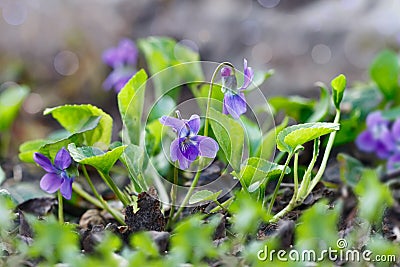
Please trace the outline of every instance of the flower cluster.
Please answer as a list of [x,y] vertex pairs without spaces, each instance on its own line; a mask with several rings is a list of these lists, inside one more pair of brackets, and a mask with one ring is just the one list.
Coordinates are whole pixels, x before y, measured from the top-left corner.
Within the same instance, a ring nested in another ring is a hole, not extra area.
[[358,148],[362,151],[369,152],[375,152],[378,157],[382,159],[387,159],[387,167],[386,165],[388,171],[393,171],[400,168],[400,118],[398,119],[392,124],[387,119],[383,118],[380,111],[376,111],[369,114],[366,121],[367,126],[366,130],[360,133],[356,140],[356,144]]
[[187,169],[194,160],[199,156],[211,158],[215,157],[219,147],[216,141],[209,137],[202,136],[198,135],[200,127],[200,118],[198,115],[194,114],[187,120],[164,116],[160,118],[160,122],[164,125],[171,127],[176,132],[178,137],[171,143],[170,148],[171,161],[178,161],[181,169]]
[[113,47],[108,49],[104,51],[102,56],[103,62],[113,68],[113,70],[103,83],[104,90],[109,90],[113,88],[118,93],[123,87],[136,72],[136,67],[138,56],[138,49],[132,41],[128,39],[122,39],[117,47]]
[[231,68],[225,67],[221,69],[222,83],[222,89],[221,89],[224,94],[223,105],[223,114],[230,114],[233,118],[238,119],[240,115],[246,112],[247,107],[243,92],[251,83],[253,79],[254,75],[253,70],[247,66],[247,61],[248,60],[244,59],[244,80],[243,85],[239,88],[237,88],[237,82],[236,77],[233,72]]
[[40,166],[48,173],[41,178],[40,185],[41,189],[50,194],[54,193],[59,189],[64,198],[70,199],[72,194],[72,185],[74,178],[69,176],[66,170],[71,165],[72,161],[71,157],[68,151],[64,148],[62,148],[57,153],[53,164],[49,158],[40,153],[34,153],[34,161]]

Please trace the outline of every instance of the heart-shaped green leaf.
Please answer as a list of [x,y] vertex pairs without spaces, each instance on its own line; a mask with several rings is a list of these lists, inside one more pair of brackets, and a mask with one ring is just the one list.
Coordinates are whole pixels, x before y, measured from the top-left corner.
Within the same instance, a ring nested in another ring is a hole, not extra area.
[[346,87],[346,77],[342,74],[340,74],[331,81],[331,86],[333,90],[333,96],[332,94],[333,100],[333,101],[337,109],[341,108],[340,107],[340,104],[343,98],[344,91]]
[[290,126],[284,129],[278,134],[277,139],[277,145],[278,149],[284,152],[292,153],[300,146],[307,142],[315,139],[321,136],[331,133],[331,132],[339,130],[339,123],[334,123],[317,122],[313,123],[309,123],[301,124]]
[[110,115],[109,115],[100,109],[94,106],[87,104],[82,105],[66,105],[53,108],[49,108],[44,111],[44,115],[51,114],[65,129],[71,133],[75,133],[79,131],[89,123],[90,123],[90,119],[96,119],[93,117],[101,117],[101,118],[96,128],[92,131],[88,131],[83,134],[84,139],[86,145],[91,146],[95,146],[103,150],[108,149],[111,139],[112,131],[112,127],[113,121]]
[[235,171],[239,172],[243,150],[244,142],[244,130],[240,124],[236,121],[210,107],[210,123],[215,136],[217,140],[227,159],[232,167]]
[[73,133],[65,135],[56,135],[47,139],[42,139],[30,141],[24,143],[19,147],[20,152],[19,157],[22,161],[34,163],[33,156],[34,152],[39,152],[52,159],[54,159],[57,153],[61,148],[66,147],[71,143],[74,143],[78,145],[84,145],[84,139],[83,135],[88,132],[94,130],[98,125],[100,121],[101,117],[97,116],[88,117],[88,121],[83,125],[81,129]]
[[110,170],[125,150],[126,146],[121,146],[117,147],[112,150],[107,152],[103,152],[103,151],[95,147],[77,147],[74,143],[68,144],[68,149],[72,158],[77,162],[81,164],[86,164],[92,166],[102,173],[104,174],[108,174]]
[[221,193],[222,193],[222,190],[218,191],[219,192],[214,193],[208,190],[202,190],[195,193],[191,196],[189,200],[189,204],[195,204],[200,202],[211,201],[216,201]]
[[139,146],[140,141],[141,127],[141,119],[143,110],[145,91],[146,86],[147,76],[146,72],[142,69],[135,74],[121,90],[118,95],[118,105],[121,117],[126,131],[122,132],[128,136],[123,136],[123,141],[126,143],[131,143]]

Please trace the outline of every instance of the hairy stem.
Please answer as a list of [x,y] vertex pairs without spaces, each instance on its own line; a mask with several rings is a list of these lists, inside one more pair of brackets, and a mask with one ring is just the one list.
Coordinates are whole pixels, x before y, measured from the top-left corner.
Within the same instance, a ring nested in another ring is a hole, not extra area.
[[283,179],[286,169],[287,168],[290,161],[293,155],[291,152],[288,156],[283,169],[280,176],[277,184],[273,193],[271,201],[267,211],[267,214],[270,215],[275,201],[280,187],[280,185]]
[[[316,175],[312,181],[311,180],[311,185],[309,186],[307,191],[307,195],[310,194],[313,189],[320,180],[326,168],[326,167],[330,154],[336,135],[336,131],[335,131],[330,134],[328,141],[320,167]],[[340,119],[340,109],[336,109],[336,113],[334,121],[334,123],[339,123]]]
[[[173,218],[174,222],[178,217],[179,219],[179,216],[187,204],[198,182],[201,172],[202,171],[198,171],[196,174],[190,187],[189,190],[186,195],[178,210]],[[201,166],[201,164],[198,165]]]
[[175,211],[176,197],[177,189],[176,188],[178,181],[178,169],[175,165],[174,168],[174,180],[173,185],[172,185],[170,194],[171,198],[171,204],[170,208],[169,217],[167,225],[167,228],[168,230],[171,225],[173,220],[174,209]]
[[103,208],[103,207],[102,203],[92,196],[82,189],[80,185],[75,182],[72,184],[72,188],[76,193],[87,201],[99,208]]
[[102,204],[102,207],[114,217],[121,225],[125,225],[125,223],[122,217],[117,215],[109,206],[107,203],[98,192],[94,186],[88,174],[85,166],[83,165],[81,165],[84,176],[86,179],[92,191],[97,198]]
[[60,191],[57,191],[58,203],[58,219],[60,224],[64,224],[64,220],[63,205],[63,197]]
[[98,170],[98,173],[111,189],[115,194],[119,200],[123,203],[124,207],[128,206],[129,204],[129,202],[116,185],[112,179],[109,174],[105,174]]

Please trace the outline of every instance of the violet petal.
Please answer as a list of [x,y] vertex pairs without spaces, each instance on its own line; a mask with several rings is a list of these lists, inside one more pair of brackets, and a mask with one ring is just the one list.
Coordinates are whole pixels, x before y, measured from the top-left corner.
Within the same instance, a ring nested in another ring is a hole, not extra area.
[[398,169],[400,169],[400,154],[395,154],[389,158],[387,162],[387,169],[389,172],[394,171]]
[[238,119],[240,115],[246,112],[247,108],[246,102],[245,102],[243,93],[235,94],[226,93],[224,97],[224,106],[225,110],[224,114],[227,111],[233,118]]
[[197,114],[193,114],[187,122],[188,126],[189,125],[191,133],[195,135],[199,132],[200,126],[200,118]]
[[72,185],[73,179],[63,179],[60,189],[60,191],[64,198],[69,199],[67,200],[71,199],[72,191]]
[[231,75],[231,68],[229,67],[223,67],[221,70],[221,75],[222,77],[226,77]]
[[54,160],[54,166],[60,170],[64,170],[68,168],[71,164],[72,161],[69,152],[64,148],[63,148],[58,151]]
[[360,151],[370,152],[374,151],[377,145],[377,141],[375,140],[374,139],[372,134],[370,131],[366,130],[366,131],[361,132],[358,136],[355,141],[356,145]]
[[383,118],[380,111],[370,112],[366,119],[366,123],[368,127],[369,128],[382,123],[386,125],[388,124],[388,121]]
[[184,157],[190,161],[194,161],[198,156],[199,155],[199,151],[198,146],[191,141],[185,140],[179,144],[181,153]]
[[159,120],[163,125],[171,127],[174,129],[178,132],[185,126],[185,122],[184,121],[173,117],[167,116],[162,116]]
[[171,160],[174,162],[179,159],[180,153],[181,155],[179,147],[180,142],[181,142],[186,138],[178,138],[174,140],[173,140],[170,146],[170,152]]
[[56,171],[56,170],[51,162],[47,157],[40,153],[34,153],[33,158],[36,163],[43,168],[46,172],[51,173],[55,173]]
[[400,118],[398,119],[396,119],[392,126],[391,133],[392,131],[393,136],[396,140],[400,140]]
[[46,192],[51,194],[55,192],[60,188],[62,181],[62,180],[57,174],[51,173],[46,173],[42,178],[40,182],[40,188]]
[[205,157],[211,158],[215,158],[217,153],[219,149],[218,143],[213,139],[209,137],[201,136],[196,136],[194,140],[198,142],[199,155]]
[[248,60],[244,59],[244,82],[240,90],[243,90],[247,88],[251,83],[254,77],[254,73],[251,67],[247,67],[247,61]]
[[391,155],[391,151],[387,149],[387,148],[382,142],[378,141],[376,147],[375,151],[378,157],[382,159],[386,159]]

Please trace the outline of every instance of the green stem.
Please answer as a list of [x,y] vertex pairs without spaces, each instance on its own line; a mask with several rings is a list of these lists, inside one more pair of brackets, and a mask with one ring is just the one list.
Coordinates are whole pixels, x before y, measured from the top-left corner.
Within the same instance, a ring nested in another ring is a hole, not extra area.
[[[173,185],[172,185],[170,194],[171,198],[171,204],[170,208],[169,217],[166,229],[169,229],[171,225],[173,220],[173,216],[175,208],[176,200],[176,188],[178,181],[178,169],[175,164],[174,168],[174,180]],[[178,163],[174,163],[176,164]]]
[[267,214],[270,215],[275,201],[278,193],[279,188],[284,176],[286,169],[287,168],[290,161],[293,155],[291,152],[288,156],[283,169],[280,176],[277,184],[273,193],[273,195],[270,204],[268,208]]
[[299,190],[298,185],[299,187],[298,182],[298,164],[299,152],[297,152],[295,153],[294,164],[294,190],[293,194],[297,199],[298,188]]
[[218,211],[222,208],[224,208],[226,211],[228,205],[229,206],[233,201],[235,199],[233,195],[232,197],[227,200],[218,206],[214,208],[210,211],[210,213],[214,213]]
[[60,224],[64,224],[64,220],[63,205],[63,197],[60,191],[57,191],[58,203],[58,219]]
[[92,191],[97,198],[101,203],[103,208],[113,216],[121,225],[125,225],[125,223],[122,217],[117,215],[109,206],[107,203],[98,192],[94,186],[88,174],[85,166],[83,165],[81,165],[84,176],[86,179]]
[[208,94],[206,111],[205,118],[204,132],[204,136],[208,136],[208,132],[209,124],[208,122],[209,118],[209,112],[212,95],[213,86],[215,81],[216,76],[223,66],[228,66],[232,68],[233,74],[234,76],[235,71],[235,67],[229,62],[223,62],[218,65],[213,74],[211,79],[210,86]]
[[304,174],[298,193],[296,197],[296,203],[301,204],[307,196],[307,191],[311,182],[312,172],[313,169],[319,154],[319,147],[320,139],[318,138],[314,140],[313,152],[313,156],[311,161],[305,173]]
[[[313,189],[320,180],[322,176],[325,171],[326,167],[335,138],[337,131],[335,131],[330,134],[326,148],[324,154],[320,167],[316,175],[312,181],[311,180],[311,185],[309,186],[307,191],[307,195],[310,194]],[[340,119],[340,109],[336,109],[336,113],[334,121],[334,123],[339,123]]]
[[[189,190],[186,195],[178,210],[174,216],[173,218],[174,222],[179,216],[185,207],[189,200],[198,182],[201,172],[202,171],[198,171],[196,174],[190,187]],[[201,164],[199,164],[199,167],[201,167]]]
[[222,205],[222,204],[217,200],[212,201],[224,211],[226,212],[228,210],[223,206]]
[[92,204],[98,207],[99,208],[103,208],[103,207],[102,203],[92,196],[82,189],[80,185],[75,182],[72,185],[72,189],[80,196]]
[[123,204],[124,206],[125,207],[129,205],[129,202],[116,185],[112,179],[109,174],[105,174],[98,170],[97,170],[103,180],[106,182],[117,197]]

